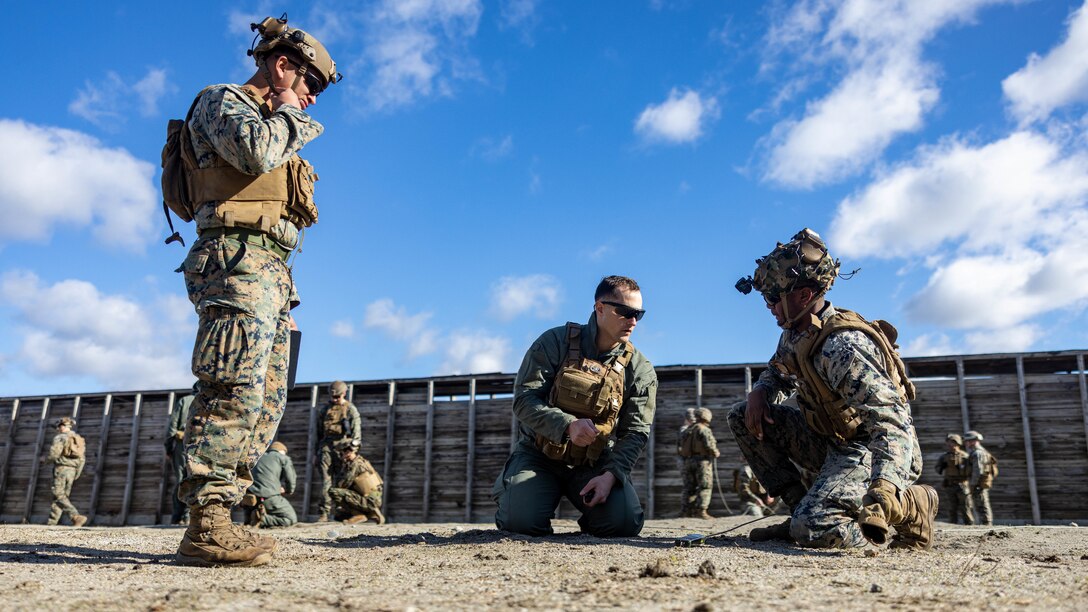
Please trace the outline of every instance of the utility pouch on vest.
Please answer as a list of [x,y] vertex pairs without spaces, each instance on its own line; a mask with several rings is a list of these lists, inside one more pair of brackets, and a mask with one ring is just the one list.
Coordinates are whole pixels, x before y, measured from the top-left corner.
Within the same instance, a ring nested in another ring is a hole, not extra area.
[[62,454],[64,458],[78,459],[85,456],[85,439],[77,433],[70,433],[65,441],[65,445]]
[[314,192],[315,184],[319,177],[310,163],[296,155],[286,164],[287,180],[287,217],[299,227],[308,227],[316,223],[318,219],[318,211],[314,199]]
[[578,418],[587,418],[593,420],[598,432],[597,439],[588,447],[579,447],[569,442],[555,443],[540,435],[536,439],[538,446],[545,455],[554,460],[562,460],[572,465],[594,464],[607,445],[622,405],[625,381],[625,370],[633,355],[633,345],[625,342],[620,353],[606,363],[584,358],[581,354],[580,342],[581,324],[567,323],[568,348],[567,356],[555,378],[549,398],[550,404]]
[[338,438],[344,435],[347,429],[344,424],[347,420],[347,410],[346,405],[336,404],[332,404],[329,408],[325,415],[323,422],[324,437],[329,438]]
[[360,459],[364,465],[365,470],[354,479],[352,485],[355,490],[364,496],[368,495],[382,486],[382,480],[368,460]]

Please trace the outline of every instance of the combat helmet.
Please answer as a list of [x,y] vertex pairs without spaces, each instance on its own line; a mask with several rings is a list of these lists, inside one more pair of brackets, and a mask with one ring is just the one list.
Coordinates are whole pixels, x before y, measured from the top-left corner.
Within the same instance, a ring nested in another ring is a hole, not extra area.
[[696,410],[696,415],[698,420],[708,424],[712,421],[713,417],[711,410],[704,408],[700,408]]
[[959,434],[951,433],[946,436],[946,441],[952,441],[957,445],[962,447],[964,443],[962,438]]
[[360,445],[359,440],[349,439],[337,441],[334,445],[334,449],[338,452],[342,454],[348,451],[353,451],[358,452]]
[[246,53],[253,57],[259,67],[263,67],[263,59],[277,48],[287,47],[297,52],[306,64],[298,69],[302,75],[311,74],[317,77],[321,85],[319,91],[311,91],[312,95],[317,95],[331,84],[339,82],[344,77],[337,71],[335,63],[322,43],[308,33],[300,29],[288,27],[286,12],[279,18],[267,17],[259,23],[251,23],[251,30],[258,33],[254,40],[254,44]]
[[74,428],[75,422],[72,418],[68,417],[62,417],[55,422],[54,427],[59,428],[63,426],[67,426],[70,428]]
[[329,389],[329,394],[334,398],[342,398],[346,397],[348,389],[346,383],[338,380],[330,384]]
[[966,432],[964,438],[965,441],[975,441],[982,442],[984,439],[983,435],[976,431],[972,430]]
[[747,295],[754,288],[771,301],[777,301],[782,295],[803,287],[814,287],[821,295],[831,288],[839,271],[840,261],[831,257],[825,242],[817,233],[807,227],[796,234],[785,244],[779,243],[771,253],[756,260],[757,267],[752,276],[740,279],[736,284],[737,290]]
[[279,441],[277,441],[272,443],[269,447],[269,451],[278,451],[285,454],[287,453],[287,449],[286,445]]

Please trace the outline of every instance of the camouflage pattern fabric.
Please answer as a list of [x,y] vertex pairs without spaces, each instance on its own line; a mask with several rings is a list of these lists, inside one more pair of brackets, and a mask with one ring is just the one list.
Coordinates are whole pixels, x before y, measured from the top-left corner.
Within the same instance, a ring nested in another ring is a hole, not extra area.
[[993,513],[990,501],[989,489],[984,489],[978,488],[972,490],[971,493],[973,504],[977,517],[977,524],[988,526],[993,525]]
[[945,493],[945,499],[941,506],[949,509],[948,522],[955,524],[961,522],[967,525],[974,525],[973,506],[969,482],[968,454],[962,450],[957,449],[943,454],[938,461],[936,469],[938,473],[944,475],[943,486]]
[[[909,405],[900,395],[886,368],[883,353],[864,332],[848,330],[832,334],[813,358],[815,369],[830,389],[835,390],[861,415],[862,420],[854,440],[862,440],[872,456],[872,479],[885,479],[902,491],[916,481],[921,470],[921,453]],[[769,399],[779,394],[789,396],[796,388],[798,381],[786,378],[773,366],[763,371],[755,385],[765,389]],[[795,358],[794,344],[810,331],[784,330],[771,362],[788,363]],[[832,304],[828,302],[818,316],[825,321],[836,312]],[[752,465],[761,482],[768,486],[756,467]]]
[[[219,235],[196,240],[179,272],[184,272],[186,289],[199,317],[192,367],[197,380],[193,413],[185,439],[187,475],[178,494],[190,506],[218,502],[236,504],[251,483],[250,470],[272,442],[286,404],[289,310],[299,303],[287,264],[270,250]],[[246,174],[261,174],[284,164],[307,143],[322,133],[323,127],[299,109],[286,104],[274,112],[259,106],[235,85],[220,85],[207,90],[197,103],[189,126],[199,167],[211,167],[219,157]],[[289,249],[297,240],[297,227],[283,219],[271,230],[272,238]],[[197,229],[215,226],[209,204],[197,208]]]
[[68,439],[74,432],[67,432],[65,433],[58,433],[54,438],[52,442],[46,458],[47,462],[59,467],[67,467],[76,468],[77,474],[81,474],[85,463],[85,457],[69,457],[64,455],[64,450],[67,443]]
[[334,517],[338,520],[343,520],[361,514],[372,518],[381,509],[383,488],[379,487],[365,496],[352,489],[333,487],[330,491],[330,496],[333,500],[335,511]]
[[763,516],[772,514],[774,510],[766,506],[763,499],[767,494],[749,466],[745,465],[738,471],[736,492],[740,500],[740,514],[750,516]]
[[711,501],[713,481],[713,460],[703,457],[690,457],[685,459],[682,475],[683,479],[683,503],[691,513],[707,509]]
[[69,499],[72,487],[78,476],[79,468],[60,465],[56,465],[53,470],[52,494],[53,500],[50,513],[47,521],[47,525],[57,525],[62,515],[67,515],[71,521],[80,514]]
[[[828,386],[838,392],[862,417],[854,439],[842,441],[819,435],[809,428],[794,396],[781,403],[771,403],[769,413],[775,424],[763,423],[764,441],[759,441],[745,428],[746,401],[735,404],[728,415],[729,423],[738,444],[752,470],[771,496],[777,497],[803,483],[798,466],[817,474],[803,498],[792,509],[791,534],[802,547],[837,548],[863,546],[865,542],[855,518],[872,479],[883,478],[902,490],[917,481],[922,469],[922,456],[908,403],[904,403],[888,373],[881,352],[869,337],[859,331],[841,331],[830,336],[819,353],[813,357],[814,368]],[[779,398],[795,389],[799,381],[787,379],[774,368],[766,369],[756,384],[765,390],[769,398]],[[793,356],[793,345],[806,331],[784,330],[773,360],[783,362]],[[826,319],[835,311],[829,302],[818,316]]]
[[185,476],[186,455],[184,441],[177,436],[179,432],[183,437],[191,412],[192,404],[194,399],[194,395],[186,395],[176,400],[174,408],[171,414],[164,444],[171,461],[171,469],[173,476],[173,485],[171,489],[171,499],[172,503],[171,524],[177,524],[182,520],[187,512],[187,507],[178,496],[179,487]]
[[979,443],[971,450],[968,462],[971,470],[970,481],[971,496],[977,516],[977,523],[988,526],[992,525],[993,513],[989,497],[989,488],[982,487],[983,476],[987,471],[992,460],[990,453]]
[[[566,497],[581,515],[578,521],[581,532],[599,537],[632,537],[639,534],[644,524],[644,510],[628,476],[618,480],[605,501],[592,507],[587,507],[579,493],[591,479],[603,473],[601,469],[586,465],[574,467],[548,458],[535,446],[535,442],[523,438],[518,443],[492,488],[492,498],[498,505],[495,520],[497,529],[534,536],[552,535],[551,521],[561,498]],[[602,459],[609,460],[605,454]]]
[[322,494],[319,503],[319,513],[324,514],[329,514],[332,507],[332,500],[329,492],[333,485],[333,479],[339,468],[339,454],[334,447],[336,443],[342,440],[355,440],[361,442],[361,419],[357,408],[351,403],[347,402],[347,418],[350,430],[344,436],[338,437],[326,434],[324,430],[324,423],[327,413],[333,406],[333,402],[329,401],[319,412],[317,420],[318,428],[317,468],[321,476],[322,488]]

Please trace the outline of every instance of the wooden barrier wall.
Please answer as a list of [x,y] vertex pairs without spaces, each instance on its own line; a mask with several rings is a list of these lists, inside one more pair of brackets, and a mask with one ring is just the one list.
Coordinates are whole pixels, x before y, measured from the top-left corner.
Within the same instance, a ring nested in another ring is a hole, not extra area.
[[[997,521],[1019,523],[1063,522],[1088,518],[1088,401],[1083,350],[1058,352],[907,359],[919,395],[911,405],[926,464],[921,482],[939,485],[940,479],[933,469],[947,433],[975,429],[985,434],[985,444],[999,460],[1001,472],[991,495]],[[489,492],[510,451],[515,431],[511,411],[512,374],[483,375],[349,383],[349,392],[363,419],[363,453],[385,477],[385,512],[391,520],[402,522],[491,522],[495,510]],[[55,433],[51,425],[60,417],[71,416],[87,442],[87,466],[72,491],[71,501],[97,525],[151,524],[169,521],[171,489],[162,439],[175,396],[185,390],[0,399],[0,522],[44,522],[50,507],[51,466],[39,464]],[[722,454],[718,466],[722,495],[715,489],[710,513],[726,514],[725,502],[735,510],[739,501],[731,490],[732,472],[742,461],[724,418],[730,405],[743,399],[764,364],[659,367],[658,407],[650,443],[631,476],[650,519],[676,516],[682,484],[675,444],[685,408],[700,406],[711,408]],[[290,498],[301,516],[315,517],[321,489],[319,476],[306,449],[313,448],[317,409],[327,401],[327,383],[299,386],[291,392],[278,439],[287,445],[299,476],[299,488]],[[559,516],[574,517],[573,508],[564,500]]]

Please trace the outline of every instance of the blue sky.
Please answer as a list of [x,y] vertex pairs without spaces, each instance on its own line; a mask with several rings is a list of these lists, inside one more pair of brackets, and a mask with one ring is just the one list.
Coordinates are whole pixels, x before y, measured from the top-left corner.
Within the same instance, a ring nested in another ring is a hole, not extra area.
[[324,41],[346,77],[310,109],[327,131],[303,151],[319,171],[320,223],[309,230],[293,271],[304,303],[294,314],[304,334],[299,380],[369,379],[515,370],[530,342],[547,327],[587,319],[596,282],[606,274],[628,274],[642,283],[647,314],[632,339],[655,364],[761,362],[771,355],[779,331],[758,297],[737,294],[732,284],[754,268],[753,261],[806,225],[821,233],[855,278],[835,284],[833,302],[897,324],[905,355],[1077,349],[1088,345],[1083,315],[1088,296],[1088,49],[1088,14],[1081,2],[989,0],[811,0],[799,2],[389,0],[373,2],[97,3],[18,3],[7,9],[10,94],[0,104],[0,387],[0,396],[187,386],[195,318],[176,269],[187,249],[166,245],[157,174],[166,120],[183,115],[196,93],[208,83],[245,81],[252,72],[249,23],[280,12]]

